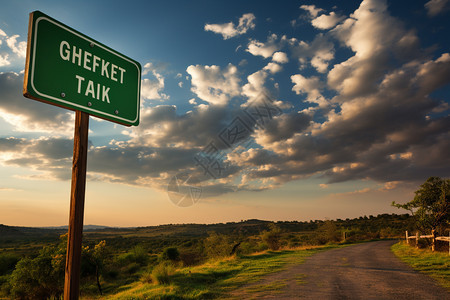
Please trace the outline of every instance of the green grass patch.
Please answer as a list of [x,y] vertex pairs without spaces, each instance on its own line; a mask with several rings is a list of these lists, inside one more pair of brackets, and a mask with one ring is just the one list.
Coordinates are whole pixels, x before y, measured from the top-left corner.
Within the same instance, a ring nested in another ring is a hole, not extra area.
[[[298,250],[270,251],[253,255],[244,256],[212,261],[199,266],[182,268],[176,270],[170,277],[170,284],[163,285],[159,285],[152,283],[137,282],[130,284],[128,289],[112,296],[107,297],[107,299],[210,299],[228,297],[232,291],[251,283],[257,282],[265,275],[283,270],[289,265],[303,263],[305,259],[315,253],[329,249],[339,247],[331,245],[327,246]],[[253,292],[278,291],[283,288],[286,284],[281,281],[277,281],[268,285],[255,285],[248,287]]]
[[306,284],[306,279],[305,281],[306,275],[304,274],[299,274],[295,276],[295,282],[299,285],[301,285]]
[[265,284],[252,285],[252,286],[245,289],[245,293],[254,294],[258,293],[269,292],[272,294],[280,293],[283,288],[287,286],[286,282],[283,280],[277,280],[279,281],[275,281]]
[[424,273],[435,279],[444,287],[450,290],[450,256],[446,253],[432,252],[426,249],[419,249],[409,246],[402,242],[393,245],[391,248],[392,252],[403,261],[412,267],[416,270]]

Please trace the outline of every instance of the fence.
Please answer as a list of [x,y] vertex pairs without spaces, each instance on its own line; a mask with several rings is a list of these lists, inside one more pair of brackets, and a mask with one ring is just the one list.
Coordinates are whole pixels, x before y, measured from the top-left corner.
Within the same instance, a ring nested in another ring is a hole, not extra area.
[[[416,235],[409,236],[408,231],[405,232],[406,241],[409,245],[409,240],[411,239],[415,239],[416,241],[416,247],[418,247],[419,239],[423,238],[433,238],[433,235],[419,235],[419,232],[416,232]],[[444,236],[442,236],[436,237],[436,240],[441,241],[448,242],[449,244],[449,256],[450,254],[450,231],[448,237]]]

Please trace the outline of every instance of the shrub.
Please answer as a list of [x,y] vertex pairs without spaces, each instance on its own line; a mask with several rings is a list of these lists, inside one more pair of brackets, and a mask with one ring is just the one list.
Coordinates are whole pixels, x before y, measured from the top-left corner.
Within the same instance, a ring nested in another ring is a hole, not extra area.
[[145,250],[141,245],[136,245],[132,250],[132,252],[134,256],[134,261],[142,266],[146,265],[148,261],[148,254]]
[[15,267],[15,266],[20,259],[17,255],[13,254],[6,253],[4,254],[0,254],[0,276],[3,275],[7,274],[13,271]]
[[138,263],[132,262],[134,263],[132,263],[126,267],[126,271],[130,274],[134,274],[135,273],[139,270],[140,266]]
[[273,223],[269,223],[269,231],[263,231],[261,234],[261,239],[266,243],[270,250],[279,250],[281,246],[281,230],[278,226]]
[[205,252],[209,258],[222,258],[231,255],[233,244],[230,237],[225,235],[219,234],[213,232],[208,234],[210,235],[205,239],[204,244]]
[[153,279],[152,281],[152,272],[148,270],[146,271],[141,275],[140,280],[143,283],[152,283]]
[[198,264],[202,261],[202,257],[199,253],[193,252],[181,252],[180,255],[180,259],[184,266],[190,266]]
[[170,284],[171,282],[171,277],[174,273],[174,267],[169,263],[163,262],[154,267],[151,274],[152,281],[156,284]]
[[166,248],[161,255],[161,259],[163,260],[170,261],[179,261],[180,259],[180,254],[177,248],[175,247],[168,247],[170,248]]

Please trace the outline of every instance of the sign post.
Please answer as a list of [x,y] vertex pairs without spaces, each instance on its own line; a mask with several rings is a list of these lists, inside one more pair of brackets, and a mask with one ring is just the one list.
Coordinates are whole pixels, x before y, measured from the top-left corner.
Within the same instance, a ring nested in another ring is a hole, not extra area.
[[64,299],[78,299],[79,291],[79,284],[81,260],[82,235],[83,225],[85,196],[86,174],[87,153],[88,143],[89,115],[86,112],[77,111],[75,121],[74,143],[71,187],[70,208],[68,240],[66,261],[65,276]]
[[29,98],[75,111],[75,128],[68,237],[65,276],[64,299],[69,300],[79,299],[79,289],[85,196],[87,155],[88,145],[89,115],[127,126],[137,126],[139,122],[141,67],[139,63],[96,41],[48,16],[38,11],[30,13],[28,36],[27,55],[23,91],[24,96]]

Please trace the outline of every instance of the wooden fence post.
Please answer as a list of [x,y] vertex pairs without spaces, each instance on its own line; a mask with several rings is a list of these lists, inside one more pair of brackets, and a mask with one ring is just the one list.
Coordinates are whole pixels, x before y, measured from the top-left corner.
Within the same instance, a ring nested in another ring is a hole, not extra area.
[[418,231],[416,231],[416,247],[418,250],[419,246],[419,238],[420,236]]
[[409,240],[408,239],[409,235],[408,237],[408,231],[406,231],[405,234],[406,240],[406,244],[409,245]]

